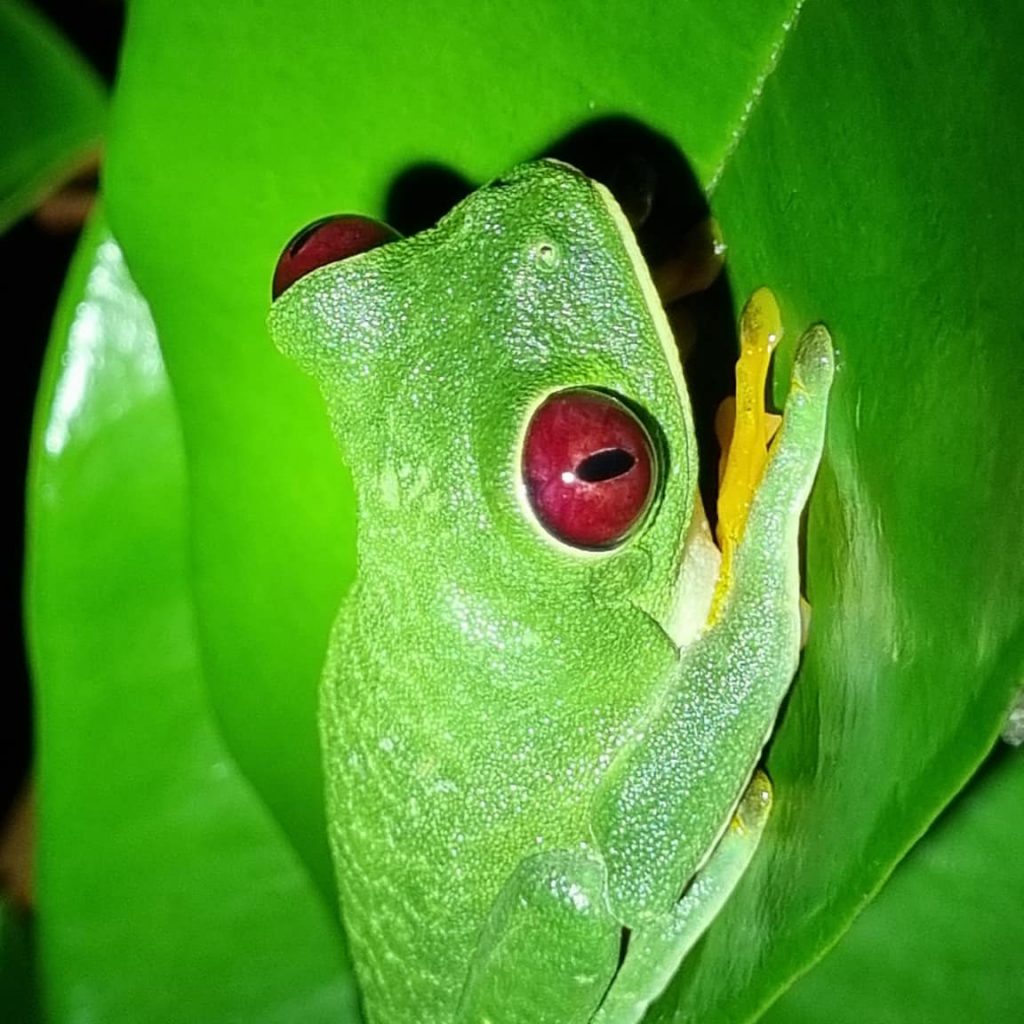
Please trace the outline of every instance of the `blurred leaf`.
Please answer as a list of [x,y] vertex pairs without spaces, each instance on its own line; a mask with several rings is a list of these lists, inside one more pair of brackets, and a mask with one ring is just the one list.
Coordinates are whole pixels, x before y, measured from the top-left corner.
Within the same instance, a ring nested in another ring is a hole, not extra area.
[[1024,1010],[1024,972],[1020,967],[1024,928],[1020,894],[1024,893],[1024,831],[1021,827],[1021,809],[1024,805],[1024,753],[1006,750],[973,782],[904,861],[878,898],[864,911],[838,945],[806,978],[802,979],[765,1015],[765,1024],[863,1024],[906,1024],[910,1022],[1017,1021]]
[[31,207],[98,146],[106,122],[106,101],[102,85],[93,71],[57,33],[38,14],[14,0],[6,0],[0,7],[0,232]]
[[[778,811],[749,876],[651,1019],[713,1022],[750,1020],[800,971],[823,953],[980,762],[997,733],[1022,665],[1021,589],[1024,560],[1017,520],[1024,490],[1015,434],[1021,381],[1019,302],[1005,277],[1024,255],[1013,217],[1021,204],[1020,119],[991,116],[1020,104],[1014,49],[1022,14],[1006,1],[967,11],[908,2],[885,16],[827,1],[730,6],[700,0],[687,5],[423,4],[263,6],[138,1],[129,22],[107,178],[111,220],[156,317],[180,414],[189,483],[189,536],[204,681],[232,752],[329,894],[315,723],[315,690],[330,621],[352,574],[352,501],[315,388],[272,350],[263,325],[270,276],[279,247],[301,224],[336,209],[381,214],[395,181],[417,164],[433,160],[479,181],[539,152],[598,115],[626,114],[669,136],[690,160],[726,233],[735,296],[768,282],[780,296],[791,336],[812,319],[827,320],[841,353],[826,459],[810,515],[807,584],[815,616],[810,649],[770,754]],[[112,552],[125,542],[123,523],[112,520],[96,534]],[[87,387],[100,387],[109,371],[101,365]],[[197,795],[196,816],[210,815],[206,798]]]
[[99,221],[83,240],[58,311],[40,402],[31,484],[29,605],[31,646],[38,687],[40,826],[38,877],[40,974],[50,1021],[154,1022],[355,1021],[353,987],[342,973],[338,934],[297,859],[239,773],[211,725],[201,681],[186,568],[184,465],[175,411],[148,308],[131,281],[116,243]]
[[19,1024],[35,1024],[39,1019],[39,1010],[35,982],[32,942],[29,922],[16,912],[5,899],[0,899],[0,1007],[3,1011],[5,1020],[15,1021]]

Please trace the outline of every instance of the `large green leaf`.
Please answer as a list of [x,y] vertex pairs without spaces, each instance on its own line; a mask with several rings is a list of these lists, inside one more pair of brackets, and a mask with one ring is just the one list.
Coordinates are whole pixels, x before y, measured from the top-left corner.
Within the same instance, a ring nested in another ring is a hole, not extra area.
[[1024,972],[1020,968],[1020,953],[1024,945],[1024,916],[1019,911],[1024,885],[1024,832],[1019,823],[1024,800],[1024,754],[1006,752],[976,778],[897,870],[892,880],[823,962],[782,997],[764,1018],[766,1024],[864,1024],[905,1024],[912,1022],[1017,1021],[1024,1006]]
[[106,182],[111,219],[157,320],[181,414],[189,467],[194,574],[204,661],[211,697],[231,747],[306,857],[326,892],[330,889],[315,724],[316,687],[331,622],[353,569],[351,498],[316,388],[272,349],[265,328],[271,272],[283,243],[304,223],[339,208],[382,214],[390,184],[417,161],[438,160],[477,180],[498,174],[594,115],[623,108],[657,126],[682,128],[681,143],[705,176],[722,161],[744,107],[784,35],[791,5],[774,1],[730,18],[711,0],[651,20],[637,19],[631,5],[465,4],[456,19],[452,3],[340,5],[330,0],[263,8],[257,17],[248,3],[192,3],[137,3],[129,20]]
[[[1022,19],[1009,3],[968,12],[909,2],[885,17],[826,0],[729,6],[702,0],[674,6],[447,3],[352,5],[163,4],[141,0],[131,10],[106,183],[112,222],[156,318],[180,414],[189,484],[189,546],[204,681],[232,752],[331,899],[323,832],[315,725],[315,689],[329,622],[353,571],[350,496],[315,388],[271,350],[263,324],[270,273],[281,243],[305,221],[340,208],[381,214],[396,180],[414,164],[435,160],[479,181],[535,154],[600,114],[626,114],[667,135],[689,159],[726,233],[734,295],[766,282],[778,291],[790,328],[823,317],[836,335],[840,362],[826,458],[809,519],[808,586],[815,612],[811,646],[770,755],[779,808],[749,878],[653,1015],[655,1020],[750,1020],[797,973],[822,954],[986,754],[1021,671],[1021,463],[1012,455],[1021,376],[1019,310],[1005,270],[1021,264],[1021,237],[1008,218],[1021,202],[1020,118],[994,122],[990,112],[1019,98],[1011,49]],[[91,523],[110,552],[127,542],[122,522]],[[196,796],[196,816],[208,819],[213,797]],[[112,372],[101,366],[88,383],[94,389]],[[42,631],[39,649],[64,642]]]
[[833,331],[840,358],[824,460],[810,512],[807,571],[814,626],[803,669],[767,762],[780,796],[766,844],[716,928],[662,1005],[664,1019],[710,1022],[749,1018],[830,944],[985,755],[998,733],[1024,669],[1024,537],[1018,525],[1024,485],[1015,409],[1024,390],[1020,298],[1005,280],[1006,268],[1024,263],[1024,235],[993,210],[1014,211],[1024,197],[1024,172],[1014,153],[1024,137],[1024,121],[998,123],[987,115],[997,97],[1022,96],[1011,39],[1024,24],[1018,7],[995,4],[980,11],[907,4],[882,20],[870,8],[810,2],[727,163],[711,203],[731,244],[731,279],[740,294],[770,281],[792,327],[823,317]]
[[14,0],[6,0],[0,7],[0,231],[4,230],[90,152],[97,149],[106,118],[106,100],[97,76],[41,17]]
[[197,657],[192,604],[186,575],[184,468],[179,428],[151,317],[105,227],[98,222],[83,241],[61,302],[45,373],[31,483],[29,612],[33,659],[38,685],[40,832],[38,860],[40,980],[50,1021],[152,1022],[313,1021],[335,1024],[354,1019],[354,990],[343,970],[337,931],[295,855],[239,773],[210,723]]

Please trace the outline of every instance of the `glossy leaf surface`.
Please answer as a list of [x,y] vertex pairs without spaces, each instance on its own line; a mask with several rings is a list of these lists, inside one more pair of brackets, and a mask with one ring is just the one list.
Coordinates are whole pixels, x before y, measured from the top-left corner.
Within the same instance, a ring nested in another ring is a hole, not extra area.
[[[726,8],[706,1],[638,12],[634,5],[511,4],[454,9],[438,3],[347,9],[323,0],[292,8],[142,2],[132,7],[107,179],[110,214],[134,274],[153,309],[179,409],[189,485],[189,543],[204,680],[231,751],[286,830],[331,908],[315,731],[315,688],[330,621],[352,572],[352,501],[314,387],[272,351],[263,324],[276,255],[297,227],[323,214],[347,210],[380,216],[399,175],[423,161],[437,161],[479,181],[537,153],[599,114],[625,113],[668,135],[691,161],[728,238],[731,287],[738,301],[763,282],[777,291],[791,335],[814,318],[828,321],[841,360],[826,456],[810,516],[807,584],[815,615],[812,645],[770,755],[778,810],[749,878],[651,1018],[656,1020],[747,1021],[827,948],[986,754],[1021,672],[1021,465],[1016,451],[1020,305],[1006,275],[1024,254],[1010,215],[1022,201],[1019,119],[993,120],[991,111],[1020,95],[1010,41],[1019,36],[1020,14],[1009,3],[967,13],[911,2],[886,19],[823,0]],[[121,523],[99,530],[111,551],[124,541]]]
[[[1022,306],[1003,270],[1024,260],[1024,236],[990,217],[993,202],[1012,209],[1024,195],[1024,178],[1007,131],[977,112],[981,96],[1013,93],[1017,60],[1002,40],[995,7],[985,16],[904,6],[892,21],[879,22],[870,12],[811,3],[807,6],[728,163],[711,202],[731,245],[730,278],[739,295],[770,282],[790,329],[823,318],[832,331],[840,358],[824,458],[809,516],[806,587],[813,611],[811,643],[767,764],[780,798],[760,855],[696,959],[662,1003],[660,1020],[732,1021],[754,1015],[792,975],[821,953],[975,768],[995,740],[1024,668],[1024,537],[1012,521],[1024,495],[1024,475],[1013,408],[1024,386],[1024,363],[1015,340]],[[967,265],[977,270],[971,282],[956,282]]]
[[15,0],[7,0],[0,8],[0,231],[24,213],[91,151],[97,148],[106,122],[106,97],[97,76],[41,16]]
[[84,240],[66,285],[45,373],[32,475],[29,614],[34,666],[38,683],[40,834],[38,857],[39,974],[49,1021],[142,1021],[342,1021],[354,1019],[353,988],[342,971],[337,931],[299,861],[239,772],[211,724],[199,664],[186,562],[184,463],[173,403],[148,308],[131,281],[117,245],[99,222]]
[[933,1022],[1010,1021],[1019,1018],[1024,1001],[1024,973],[1020,969],[1020,951],[1024,946],[1024,916],[1018,912],[1024,887],[1024,830],[1020,826],[1020,811],[1024,804],[1024,752],[1006,750],[973,781],[899,867],[890,882],[819,966],[793,986],[764,1018],[766,1024],[817,1024],[825,1019],[833,1024],[902,1024],[909,1019]]

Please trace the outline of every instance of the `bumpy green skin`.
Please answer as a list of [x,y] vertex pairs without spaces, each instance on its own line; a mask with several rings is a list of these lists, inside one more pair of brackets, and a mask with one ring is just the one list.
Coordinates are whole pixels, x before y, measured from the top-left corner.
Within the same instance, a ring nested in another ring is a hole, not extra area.
[[[753,770],[799,657],[796,527],[819,454],[831,359],[827,339],[797,365],[822,379],[793,389],[806,409],[787,419],[775,482],[770,469],[737,563],[736,583],[721,622],[681,653],[672,638],[696,493],[696,456],[689,404],[667,326],[625,224],[605,191],[565,165],[544,161],[524,166],[471,196],[431,231],[320,269],[292,286],[271,311],[271,329],[278,346],[319,379],[359,499],[358,578],[338,614],[323,678],[321,720],[331,831],[343,911],[370,1021],[385,1024],[485,1021],[578,1024],[591,1020],[617,970],[622,928],[660,927],[727,825]],[[641,528],[614,552],[577,552],[545,534],[523,500],[521,441],[531,413],[554,390],[596,387],[621,395],[644,419],[658,447],[659,493]]]

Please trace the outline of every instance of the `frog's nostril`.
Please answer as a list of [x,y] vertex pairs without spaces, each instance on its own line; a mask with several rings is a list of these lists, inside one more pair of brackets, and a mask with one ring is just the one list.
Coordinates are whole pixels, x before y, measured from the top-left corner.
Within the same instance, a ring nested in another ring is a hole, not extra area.
[[285,247],[277,263],[273,277],[272,296],[275,300],[295,282],[320,267],[370,250],[402,237],[387,225],[374,219],[357,215],[333,215],[316,221],[299,231]]

